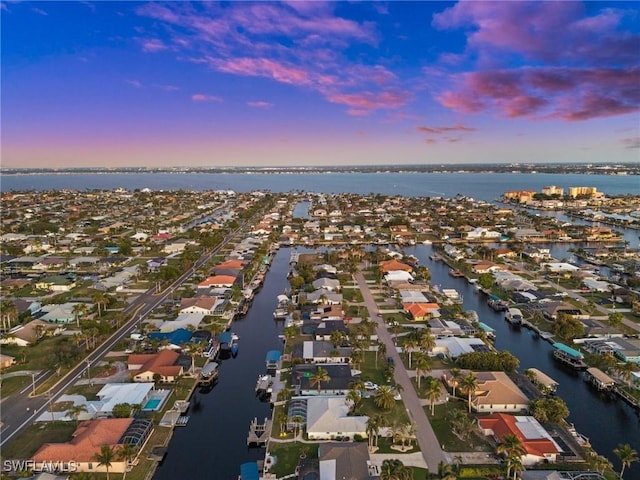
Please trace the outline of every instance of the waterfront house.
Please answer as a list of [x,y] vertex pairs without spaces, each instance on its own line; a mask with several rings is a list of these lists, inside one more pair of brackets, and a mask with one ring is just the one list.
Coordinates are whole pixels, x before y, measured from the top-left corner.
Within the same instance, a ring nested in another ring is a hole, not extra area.
[[543,303],[542,309],[543,315],[546,319],[551,320],[557,320],[560,314],[569,315],[579,319],[583,317],[588,318],[588,315],[586,315],[577,307],[569,303],[560,301],[552,301]]
[[433,317],[440,317],[439,305],[436,303],[403,303],[403,309],[412,320],[417,321],[422,321],[427,320]]
[[129,355],[127,362],[128,369],[132,376],[133,382],[153,382],[156,374],[160,375],[162,383],[167,383],[176,381],[177,377],[183,374],[183,367],[177,364],[179,357],[178,353],[168,349],[164,349],[157,353],[151,354],[133,354]]
[[331,291],[338,291],[340,288],[340,284],[339,280],[330,278],[318,278],[312,282],[313,289],[325,289]]
[[[350,384],[357,379],[352,373],[351,367],[348,363],[340,364],[327,363],[320,366],[313,364],[298,364],[293,366],[292,371],[292,381],[296,395],[311,396],[327,395],[331,396],[338,395],[347,395],[350,389]],[[328,372],[329,380],[321,383],[320,387],[310,380],[320,367]]]
[[154,383],[147,382],[145,383],[108,383],[96,394],[99,400],[86,402],[90,414],[97,418],[104,418],[111,417],[115,406],[121,404],[127,404],[133,406],[137,405],[141,408],[145,406],[151,395],[154,390]]
[[430,355],[434,355],[443,354],[454,360],[462,354],[477,351],[489,351],[489,348],[482,339],[473,337],[463,338],[451,336],[452,337],[436,338],[436,346],[431,350]]
[[15,358],[9,355],[3,354],[0,353],[0,369],[8,368],[15,364],[16,363]]
[[[330,341],[322,340],[320,341],[304,341],[301,349],[299,352],[298,358],[302,358],[305,363],[348,363],[351,355],[351,348],[349,347],[336,346]],[[294,353],[293,357],[296,357]]]
[[505,372],[496,371],[492,372],[472,372],[478,381],[478,385],[472,396],[471,402],[473,410],[479,413],[484,413],[509,412],[514,413],[527,410],[529,405],[529,399],[508,376]]
[[175,331],[179,329],[189,330],[190,329],[197,329],[206,315],[204,312],[186,312],[181,314],[174,320],[169,320],[162,323],[159,328],[162,333],[166,333]]
[[67,292],[74,288],[76,284],[75,278],[68,275],[48,275],[38,280],[34,288],[58,293],[61,292]]
[[230,288],[236,282],[236,277],[227,275],[215,275],[205,279],[197,285],[197,289],[205,289],[213,287],[225,287]]
[[185,345],[191,342],[194,333],[185,328],[178,328],[172,331],[154,331],[149,334],[149,339],[158,341],[165,345],[162,348],[174,350],[180,350]]
[[[355,443],[345,443],[327,442],[325,443],[320,443],[318,449],[318,461],[319,465],[318,472],[326,473],[327,478],[338,479],[350,479],[366,480],[378,478],[379,474],[377,466],[372,465],[367,445],[361,442]],[[314,477],[298,477],[301,478],[316,478]]]
[[344,396],[334,397],[330,396],[307,397],[306,432],[309,440],[330,440],[347,437],[352,440],[355,435],[366,437],[366,425],[368,420],[368,416],[349,416],[350,408],[349,403]]
[[[349,329],[345,324],[342,318],[337,318],[331,319],[327,318],[319,323],[316,328],[314,334],[315,340],[319,341],[323,340],[326,341],[331,341],[331,334],[335,331],[339,331],[347,335],[349,334]],[[312,314],[312,320],[314,317]]]
[[395,259],[392,259],[387,261],[383,261],[379,263],[379,267],[380,271],[384,273],[388,273],[394,271],[403,271],[411,273],[413,271],[413,267],[405,263],[399,261]]
[[225,301],[217,297],[207,296],[198,296],[200,297],[185,298],[181,299],[179,310],[179,314],[192,313],[197,313],[205,315],[214,315],[216,305]]
[[124,445],[123,438],[134,422],[134,418],[117,418],[115,419],[99,419],[82,422],[74,432],[72,440],[65,443],[46,443],[39,448],[32,458],[36,465],[36,470],[46,470],[47,464],[51,462],[67,465],[67,471],[98,473],[106,472],[106,467],[95,460],[95,456],[100,453],[103,444],[113,449],[116,454],[110,463],[109,473],[124,473],[127,467],[127,461],[118,457],[117,452]]
[[632,362],[640,364],[640,340],[636,339],[618,338],[610,340],[616,344],[615,351],[615,355],[621,360],[625,362]]
[[309,293],[303,293],[302,295],[308,303],[316,304],[320,303],[326,305],[342,305],[343,295],[338,293],[335,293],[329,290],[323,289],[319,289]]
[[555,462],[558,456],[562,451],[561,447],[555,442],[551,436],[537,420],[530,416],[516,416],[499,413],[495,413],[488,416],[479,418],[478,422],[484,434],[493,437],[497,443],[502,443],[506,435],[515,435],[520,441],[525,452],[521,458],[523,466],[531,466],[541,462]]

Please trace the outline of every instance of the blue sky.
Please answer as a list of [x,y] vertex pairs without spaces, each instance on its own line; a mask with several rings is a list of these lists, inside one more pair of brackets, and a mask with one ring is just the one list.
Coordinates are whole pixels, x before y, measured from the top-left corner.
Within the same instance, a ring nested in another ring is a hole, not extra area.
[[624,162],[640,160],[640,41],[637,3],[627,2],[160,2],[5,2],[1,2],[2,42],[2,167],[258,165],[557,162]]

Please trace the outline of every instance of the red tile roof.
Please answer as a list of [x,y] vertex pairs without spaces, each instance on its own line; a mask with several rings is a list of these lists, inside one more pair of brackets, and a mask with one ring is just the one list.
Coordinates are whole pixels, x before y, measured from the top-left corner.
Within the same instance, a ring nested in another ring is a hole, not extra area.
[[516,417],[502,413],[495,413],[479,419],[479,423],[483,429],[491,429],[494,433],[495,437],[501,442],[505,435],[512,434],[519,438],[527,454],[542,457],[549,454],[554,454],[559,452],[555,444],[550,439],[542,437],[541,438],[527,439],[517,426]]

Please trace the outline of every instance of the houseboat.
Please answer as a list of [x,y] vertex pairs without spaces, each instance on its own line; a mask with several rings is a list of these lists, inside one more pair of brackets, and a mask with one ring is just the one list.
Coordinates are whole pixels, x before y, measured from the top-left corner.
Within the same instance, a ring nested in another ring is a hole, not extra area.
[[522,325],[523,321],[523,317],[522,313],[519,309],[515,308],[508,308],[505,314],[505,320],[506,320],[513,325],[518,326]]
[[593,367],[587,369],[584,374],[584,379],[589,383],[599,390],[609,390],[613,388],[616,384],[615,380],[597,368]]
[[442,294],[448,299],[455,303],[463,303],[463,297],[454,289],[448,289],[444,288],[446,289],[442,289]]
[[257,395],[263,395],[270,394],[272,391],[273,380],[271,375],[266,374],[262,374],[258,376],[255,389]]
[[218,370],[219,364],[216,362],[208,362],[202,369],[199,374],[198,379],[198,383],[202,385],[206,385],[210,384],[216,380],[217,380],[219,373],[219,368]]
[[488,306],[491,308],[496,311],[506,311],[508,310],[508,306],[506,302],[498,297],[494,295],[490,295],[489,299],[488,300]]
[[587,368],[587,364],[584,362],[584,358],[583,354],[578,351],[571,348],[561,343],[554,343],[553,345],[554,349],[553,354],[554,358],[566,365],[572,368],[579,370],[584,370]]
[[449,275],[456,278],[464,277],[464,273],[459,270],[455,269],[450,269],[449,271]]

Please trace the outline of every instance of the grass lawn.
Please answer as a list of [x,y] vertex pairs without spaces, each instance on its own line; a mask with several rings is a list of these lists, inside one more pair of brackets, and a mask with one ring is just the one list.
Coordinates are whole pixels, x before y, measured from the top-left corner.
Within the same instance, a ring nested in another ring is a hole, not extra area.
[[375,405],[373,398],[363,398],[362,405],[358,413],[360,415],[372,416],[375,414],[382,414],[384,415],[388,425],[402,425],[410,422],[407,412],[402,401],[396,401],[394,407],[389,411],[382,410]]
[[32,384],[32,377],[29,375],[23,375],[25,376],[20,376],[5,378],[2,379],[1,384],[1,395],[6,398],[16,392],[21,390],[28,385]]
[[318,454],[318,444],[298,443],[291,442],[281,443],[269,442],[269,454],[276,458],[276,461],[270,472],[275,474],[279,478],[294,472],[303,451],[307,458],[317,458]]
[[462,440],[455,435],[452,431],[450,419],[450,414],[456,410],[462,410],[466,412],[466,402],[462,401],[451,401],[442,405],[436,405],[435,410],[435,415],[431,417],[430,410],[430,406],[425,406],[425,411],[440,443],[444,446],[444,450],[451,452],[486,451],[490,453],[493,449],[490,443],[477,435],[473,434],[466,440]]
[[88,400],[99,400],[97,393],[102,389],[104,385],[77,385],[68,389],[65,393],[72,395],[75,394],[84,396]]
[[76,428],[75,422],[57,422],[41,422],[33,424],[25,429],[20,435],[3,447],[2,452],[3,458],[29,458],[45,443],[57,443],[66,442],[72,439],[72,434]]
[[156,467],[157,463],[156,461],[147,459],[147,455],[151,451],[153,447],[160,446],[166,446],[170,439],[172,433],[172,429],[163,427],[156,427],[149,438],[144,448],[138,457],[138,463],[134,467],[131,472],[127,473],[126,478],[130,480],[142,480],[146,479],[152,470]]
[[379,355],[376,366],[375,358],[376,352],[366,351],[365,354],[365,361],[360,366],[361,373],[360,377],[362,381],[371,381],[379,385],[384,385],[388,384],[385,369],[387,364],[386,359]]

